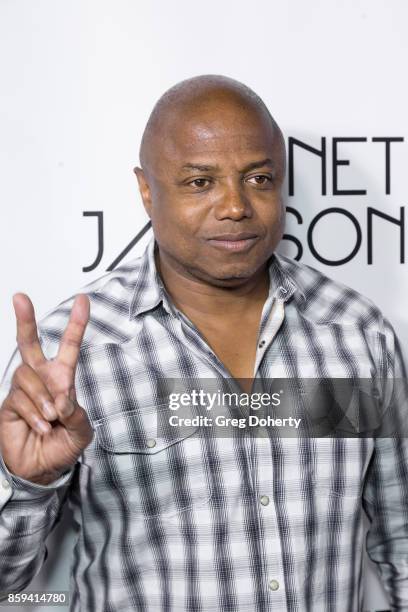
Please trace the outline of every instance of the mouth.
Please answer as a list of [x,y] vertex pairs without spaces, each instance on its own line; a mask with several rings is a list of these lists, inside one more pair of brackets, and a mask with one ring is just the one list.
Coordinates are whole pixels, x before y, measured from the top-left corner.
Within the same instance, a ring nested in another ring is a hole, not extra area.
[[240,252],[249,250],[259,238],[259,236],[253,233],[245,232],[230,234],[221,234],[208,239],[209,243],[216,248],[229,251]]

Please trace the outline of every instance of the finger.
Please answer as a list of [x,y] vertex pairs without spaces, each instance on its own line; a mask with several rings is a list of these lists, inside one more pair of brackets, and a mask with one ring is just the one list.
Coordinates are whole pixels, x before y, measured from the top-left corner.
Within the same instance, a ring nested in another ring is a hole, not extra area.
[[42,418],[41,414],[38,410],[36,406],[26,394],[20,388],[11,393],[5,402],[4,414],[7,419],[7,411],[11,421],[16,416],[24,420],[29,427],[41,435],[44,435],[48,433],[52,430],[52,426]]
[[36,407],[38,411],[47,421],[57,420],[57,414],[55,410],[53,398],[46,386],[36,372],[27,364],[23,364],[17,368],[13,375],[12,382],[12,389],[21,389],[29,397],[31,401]]
[[45,361],[45,357],[41,348],[38,336],[33,304],[28,296],[22,293],[18,293],[13,296],[13,304],[15,312],[17,325],[17,343],[23,361],[33,367],[37,366]]
[[69,321],[62,337],[57,356],[58,360],[75,369],[79,356],[80,348],[87,324],[89,320],[90,308],[89,298],[84,294],[80,294],[76,296],[71,312]]
[[59,394],[55,400],[55,406],[58,416],[59,421],[64,425],[75,445],[79,449],[83,449],[87,447],[92,440],[93,436],[93,431],[86,413],[84,409],[80,406],[76,400],[73,400],[63,394]]

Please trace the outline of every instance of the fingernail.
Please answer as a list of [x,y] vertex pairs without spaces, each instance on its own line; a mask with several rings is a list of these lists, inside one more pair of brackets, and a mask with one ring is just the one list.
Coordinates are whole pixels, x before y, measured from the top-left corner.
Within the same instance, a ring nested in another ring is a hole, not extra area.
[[62,408],[61,409],[62,415],[65,417],[70,417],[73,413],[75,409],[75,407],[72,401],[71,401],[67,398],[65,398],[65,402]]
[[51,429],[51,427],[48,422],[47,424],[46,422],[39,419],[37,419],[36,422],[36,426],[40,434],[41,433],[48,433]]
[[53,405],[50,401],[47,400],[43,402],[43,409],[45,416],[51,420],[56,419],[57,419],[57,414]]

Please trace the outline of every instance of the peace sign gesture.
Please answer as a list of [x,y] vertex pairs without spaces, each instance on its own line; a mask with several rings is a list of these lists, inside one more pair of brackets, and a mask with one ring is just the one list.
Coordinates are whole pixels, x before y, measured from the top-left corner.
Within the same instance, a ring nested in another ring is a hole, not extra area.
[[57,356],[50,361],[45,358],[39,341],[33,304],[27,295],[19,293],[13,297],[17,326],[17,343],[23,361],[14,373],[10,391],[0,409],[0,452],[9,471],[15,475],[39,484],[49,484],[74,465],[82,451],[92,442],[93,432],[85,411],[76,401],[75,384],[75,373],[81,344],[89,317],[90,306],[88,297],[81,293],[75,298],[68,323],[61,340]]

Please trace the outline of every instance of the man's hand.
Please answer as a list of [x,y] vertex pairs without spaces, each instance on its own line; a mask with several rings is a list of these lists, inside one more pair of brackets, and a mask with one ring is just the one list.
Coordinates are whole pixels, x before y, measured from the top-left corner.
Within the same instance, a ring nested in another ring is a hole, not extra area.
[[80,347],[89,318],[90,306],[88,297],[83,294],[76,296],[67,326],[61,340],[57,356],[51,360],[46,360],[39,341],[33,305],[28,296],[20,293],[13,296],[13,301],[17,323],[17,343],[23,362],[16,370],[13,376],[10,392],[0,408],[0,451],[7,468],[13,474],[27,480],[40,484],[48,484],[74,465],[81,453],[93,439],[93,432],[85,411],[76,401],[75,384],[75,372],[79,355]]

